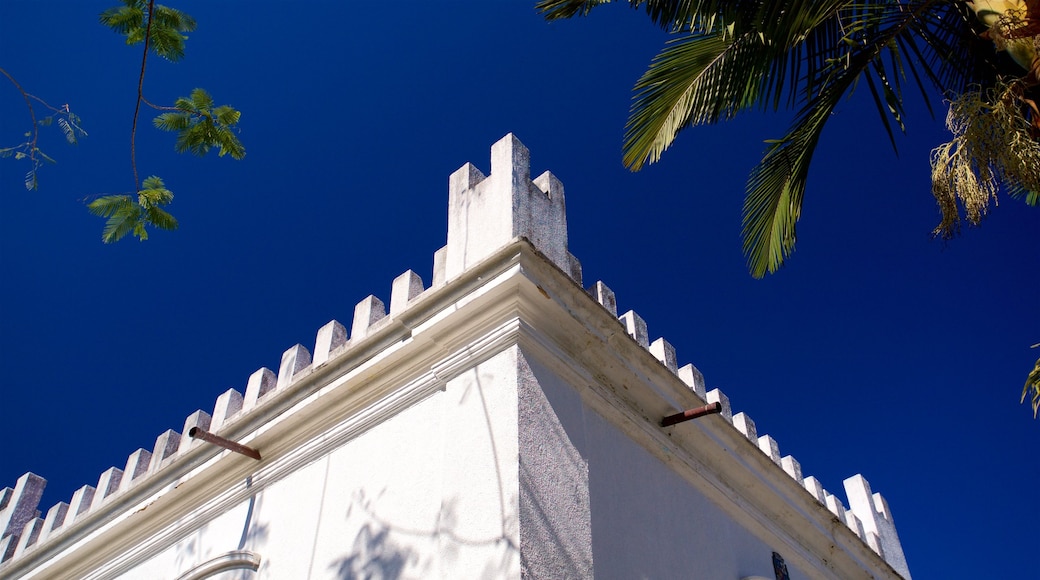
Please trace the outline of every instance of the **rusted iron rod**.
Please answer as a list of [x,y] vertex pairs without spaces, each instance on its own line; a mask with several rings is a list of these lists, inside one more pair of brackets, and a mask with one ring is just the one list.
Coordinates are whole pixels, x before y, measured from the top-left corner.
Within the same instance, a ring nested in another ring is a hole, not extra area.
[[229,450],[252,458],[256,460],[261,460],[261,455],[257,450],[211,433],[198,427],[192,427],[188,433],[189,437],[211,443]]
[[722,412],[722,406],[720,402],[714,402],[705,406],[687,410],[683,412],[664,417],[661,422],[661,426],[665,427],[711,414],[716,414]]

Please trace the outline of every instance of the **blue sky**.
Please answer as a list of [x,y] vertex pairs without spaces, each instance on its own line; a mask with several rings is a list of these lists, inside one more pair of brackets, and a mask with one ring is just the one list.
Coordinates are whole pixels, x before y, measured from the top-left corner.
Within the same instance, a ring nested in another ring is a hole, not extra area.
[[[488,172],[490,144],[512,131],[531,149],[533,174],[551,169],[566,186],[571,251],[583,264],[586,286],[600,279],[616,292],[620,311],[635,310],[648,322],[651,339],[663,336],[677,348],[680,364],[693,363],[768,435],[840,497],[844,478],[860,472],[889,500],[912,572],[917,578],[981,578],[1036,574],[1034,540],[1040,530],[1036,483],[1040,477],[1040,425],[1017,399],[1040,340],[1040,212],[1004,196],[983,225],[946,244],[929,237],[939,215],[929,191],[928,152],[948,136],[911,96],[908,132],[894,155],[865,90],[839,107],[814,158],[795,253],[781,273],[759,281],[746,274],[740,243],[740,210],[746,176],[761,156],[764,139],[780,137],[792,115],[753,113],[725,125],[686,131],[660,163],[634,175],[620,165],[620,147],[632,86],[666,38],[641,14],[616,5],[584,19],[546,25],[528,2],[401,2],[394,13],[376,3],[170,2],[199,20],[181,63],[150,59],[144,94],[154,102],[169,103],[198,86],[241,110],[245,161],[176,155],[172,136],[142,125],[137,140],[141,176],[160,175],[176,196],[170,210],[182,223],[178,231],[106,246],[99,241],[102,221],[85,212],[84,197],[130,190],[129,135],[141,53],[95,21],[112,2],[4,0],[0,5],[0,62],[29,92],[79,113],[89,134],[77,148],[65,145],[56,127],[45,132],[42,148],[59,162],[43,169],[37,193],[21,189],[25,165],[0,159],[0,354],[5,372],[0,409],[0,488],[30,470],[48,479],[44,510],[143,447],[230,388],[244,389],[248,375],[261,366],[276,368],[282,351],[298,342],[311,348],[316,330],[331,318],[349,324],[355,303],[372,293],[387,302],[393,277],[412,268],[429,284],[434,253],[446,240],[447,175],[467,161]],[[0,84],[0,146],[15,144],[30,125],[18,93]]]

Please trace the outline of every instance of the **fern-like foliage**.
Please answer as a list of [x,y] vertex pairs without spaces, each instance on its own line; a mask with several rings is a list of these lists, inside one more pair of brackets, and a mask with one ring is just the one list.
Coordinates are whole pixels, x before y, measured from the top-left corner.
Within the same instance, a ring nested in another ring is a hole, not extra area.
[[177,99],[174,106],[177,112],[162,113],[153,120],[154,125],[159,129],[178,133],[174,149],[180,153],[188,151],[202,157],[212,148],[219,148],[218,156],[230,155],[233,159],[240,160],[245,156],[245,148],[235,134],[234,127],[241,117],[241,113],[228,105],[214,106],[213,98],[203,89],[197,88],[192,91],[190,96]]
[[177,219],[161,208],[172,201],[173,193],[166,188],[162,180],[155,175],[143,180],[142,189],[138,192],[136,201],[129,195],[109,195],[100,197],[88,204],[88,210],[93,214],[107,219],[102,235],[102,242],[113,243],[132,233],[136,237],[142,241],[149,239],[147,227],[151,226],[165,230],[175,230],[178,226]]
[[149,4],[147,0],[121,0],[122,6],[113,7],[103,12],[99,17],[100,22],[114,31],[126,37],[126,45],[133,45],[143,42],[150,26],[150,48],[155,54],[172,61],[176,61],[184,57],[185,41],[188,37],[184,33],[194,31],[197,25],[195,20],[184,12],[162,5],[154,5],[153,12],[149,13]]

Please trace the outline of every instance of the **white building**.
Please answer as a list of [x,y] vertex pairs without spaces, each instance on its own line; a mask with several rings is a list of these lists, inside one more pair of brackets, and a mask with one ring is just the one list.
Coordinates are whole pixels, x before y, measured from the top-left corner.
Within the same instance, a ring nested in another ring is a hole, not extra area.
[[[277,373],[261,368],[249,378],[244,394],[231,389],[218,397],[212,413],[198,411],[187,418],[182,434],[197,427],[260,452],[260,461],[172,431],[160,435],[152,451],[136,450],[122,469],[110,468],[96,482],[43,513],[37,510],[44,480],[28,473],[0,495],[0,578],[132,579],[517,578],[721,579],[789,578],[911,578],[887,505],[860,475],[844,481],[850,510],[787,456],[744,414],[731,415],[727,397],[717,390],[705,393],[703,378],[691,364],[678,368],[674,350],[663,338],[650,343],[645,322],[632,311],[618,317],[613,294],[602,282],[583,290],[579,263],[568,251],[563,186],[550,172],[530,180],[528,150],[510,134],[493,146],[489,177],[467,163],[450,177],[447,245],[434,255],[434,277],[429,288],[410,270],[393,281],[388,314],[374,295],[357,304],[350,330],[335,320],[318,330],[313,352],[298,344],[285,352]],[[723,412],[662,428],[662,417],[718,402]]]

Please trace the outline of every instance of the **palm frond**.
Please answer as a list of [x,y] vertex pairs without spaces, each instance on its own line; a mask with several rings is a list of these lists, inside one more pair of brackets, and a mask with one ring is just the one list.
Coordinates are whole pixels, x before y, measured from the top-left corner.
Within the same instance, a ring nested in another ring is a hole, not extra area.
[[141,209],[139,205],[131,203],[115,210],[107,220],[102,233],[102,239],[103,243],[113,243],[121,239],[136,229],[140,223],[141,215]]
[[99,17],[99,21],[117,33],[125,36],[127,45],[133,45],[144,41],[147,33],[150,37],[149,50],[162,57],[174,61],[184,57],[185,33],[195,29],[196,23],[192,17],[178,10],[161,5],[155,5],[153,13],[149,14],[147,1],[143,0],[122,0],[123,5],[105,10]]
[[162,5],[156,5],[153,24],[165,28],[175,30],[182,33],[194,31],[197,27],[197,23],[193,17],[182,11]]
[[153,125],[160,130],[169,131],[180,131],[189,127],[191,123],[191,115],[184,113],[179,113],[167,112],[156,116],[153,120]]
[[762,161],[752,172],[746,187],[742,224],[743,247],[750,273],[757,278],[778,270],[793,250],[796,239],[795,225],[799,218],[811,159],[825,124],[842,97],[856,79],[855,75],[847,74],[841,76],[800,112],[792,128],[783,139],[770,144]]
[[113,243],[131,234],[143,241],[148,239],[147,225],[151,225],[160,229],[171,230],[178,228],[177,219],[159,207],[171,202],[174,194],[166,188],[161,178],[152,175],[144,180],[136,202],[128,195],[111,195],[99,197],[87,205],[88,211],[97,216],[107,218],[102,237],[103,243]]
[[147,221],[151,224],[160,229],[171,231],[177,229],[179,224],[173,216],[167,212],[157,207],[150,207],[146,209]]
[[[670,43],[654,60],[635,88],[636,93],[626,130],[623,162],[628,167],[636,171],[646,163],[657,162],[682,128],[691,125],[731,117],[736,111],[733,102],[736,98],[709,100],[699,99],[706,90],[715,90],[719,93],[726,93],[728,89],[712,84],[713,81],[728,80],[719,71],[727,56],[733,58],[733,52],[739,52],[743,45],[726,38],[721,32],[705,36],[692,36]],[[730,84],[731,89],[740,90]]]
[[187,37],[183,35],[175,29],[159,26],[155,26],[154,22],[151,31],[150,49],[156,54],[171,61],[177,61],[183,58],[185,53],[185,41]]
[[224,125],[231,126],[237,124],[241,116],[240,112],[226,105],[224,105],[213,109],[212,113],[218,122]]
[[214,107],[214,99],[204,90],[196,87],[189,96],[176,99],[175,105],[182,113],[164,113],[157,116],[153,121],[156,127],[165,130],[178,132],[174,150],[180,153],[189,152],[202,157],[213,147],[219,147],[219,157],[230,154],[233,159],[242,159],[245,155],[245,148],[231,129],[241,119],[241,113],[228,105]]
[[166,188],[161,178],[154,176],[150,176],[143,181],[142,188],[138,193],[138,203],[142,206],[146,208],[165,205],[171,202],[173,198],[173,193]]
[[124,6],[110,8],[106,10],[99,15],[99,21],[116,32],[124,35],[129,34],[132,30],[143,28],[144,21],[144,3],[139,0],[123,0]]
[[206,91],[200,88],[196,88],[191,91],[190,100],[193,106],[196,110],[211,109],[215,105],[212,96]]
[[1022,393],[1020,402],[1024,403],[1027,397],[1031,397],[1031,405],[1035,419],[1040,411],[1040,359],[1038,359],[1033,369],[1027,377]]
[[88,211],[94,215],[101,217],[108,217],[120,210],[130,206],[133,204],[130,197],[126,195],[110,195],[100,197],[94,200],[87,205]]
[[[950,91],[962,91],[973,83],[990,86],[996,81],[992,47],[977,37],[981,29],[966,3],[943,0],[905,0],[878,2],[851,2],[843,0],[697,0],[628,0],[629,7],[644,10],[654,23],[678,35],[653,61],[637,83],[625,135],[622,160],[633,171],[658,160],[682,130],[702,124],[726,120],[747,109],[793,107],[799,112],[786,137],[770,144],[761,163],[753,171],[747,183],[743,222],[744,249],[753,276],[776,271],[794,248],[796,227],[811,159],[825,124],[839,101],[854,90],[860,80],[868,89],[893,148],[896,130],[905,131],[904,82],[921,94],[931,112],[931,100]],[[586,15],[606,0],[542,0],[536,5],[548,21]],[[1040,198],[1026,187],[1027,199]]]
[[554,20],[570,18],[576,16],[585,16],[594,8],[600,5],[611,3],[614,0],[541,0],[535,4],[535,8],[545,16],[546,20]]

